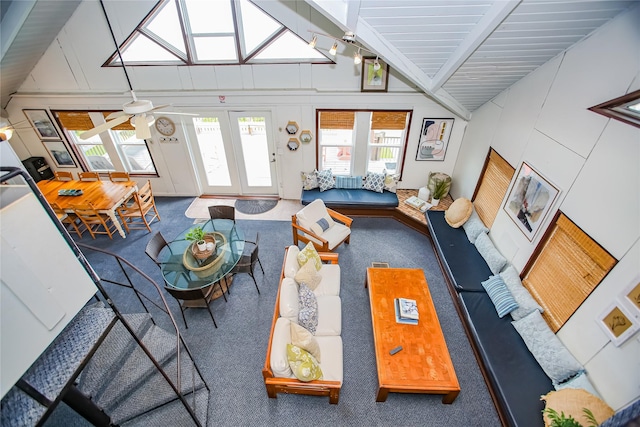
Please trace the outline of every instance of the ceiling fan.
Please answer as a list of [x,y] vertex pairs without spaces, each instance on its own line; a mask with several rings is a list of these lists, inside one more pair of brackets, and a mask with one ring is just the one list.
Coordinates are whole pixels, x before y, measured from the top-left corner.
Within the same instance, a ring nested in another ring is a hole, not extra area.
[[151,137],[150,127],[154,124],[155,118],[151,113],[153,112],[176,115],[187,115],[196,116],[198,114],[158,111],[169,106],[169,104],[154,107],[151,101],[137,98],[128,75],[122,56],[102,0],[100,0],[100,4],[104,13],[119,58],[128,84],[131,95],[133,100],[124,104],[122,110],[109,114],[106,118],[106,122],[78,135],[80,139],[85,140],[125,122],[129,121],[136,131],[136,138],[141,139],[147,139]]

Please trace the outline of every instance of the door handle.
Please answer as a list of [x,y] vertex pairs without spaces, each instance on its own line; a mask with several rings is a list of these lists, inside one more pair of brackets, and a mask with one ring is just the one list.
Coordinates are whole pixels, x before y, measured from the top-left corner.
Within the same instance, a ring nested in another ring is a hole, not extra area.
[[269,161],[272,163],[276,162],[275,153],[272,153],[272,159]]

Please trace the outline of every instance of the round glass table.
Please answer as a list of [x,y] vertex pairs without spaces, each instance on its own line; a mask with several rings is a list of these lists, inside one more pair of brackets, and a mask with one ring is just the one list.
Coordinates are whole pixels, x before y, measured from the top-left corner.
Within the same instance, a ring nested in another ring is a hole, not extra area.
[[[225,219],[214,219],[202,224],[195,224],[184,230],[160,252],[159,259],[163,276],[167,285],[179,289],[201,289],[211,285],[221,280],[235,267],[242,255],[245,245],[244,234],[237,226],[234,221]],[[192,229],[199,226],[210,236],[216,237],[216,250],[204,259],[197,259],[192,249],[193,241],[186,240],[185,236]]]

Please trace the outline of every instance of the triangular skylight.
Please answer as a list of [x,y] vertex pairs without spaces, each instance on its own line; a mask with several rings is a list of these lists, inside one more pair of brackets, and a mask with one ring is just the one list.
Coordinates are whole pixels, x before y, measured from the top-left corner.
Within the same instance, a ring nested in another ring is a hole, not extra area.
[[[309,47],[306,41],[260,9],[248,0],[162,0],[149,14],[120,47],[123,60],[126,65],[177,65],[271,63],[329,63],[334,62],[317,50]],[[117,53],[114,53],[104,65],[121,65]],[[181,16],[184,22],[180,22]]]

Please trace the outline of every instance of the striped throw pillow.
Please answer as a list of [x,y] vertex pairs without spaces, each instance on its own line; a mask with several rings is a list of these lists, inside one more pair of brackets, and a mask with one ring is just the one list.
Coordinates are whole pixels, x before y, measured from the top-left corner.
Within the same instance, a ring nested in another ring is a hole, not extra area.
[[362,176],[336,176],[336,180],[335,187],[345,189],[361,189],[363,181]]
[[518,308],[518,304],[507,287],[501,276],[495,275],[481,283],[492,301],[500,318],[504,317],[505,315]]

